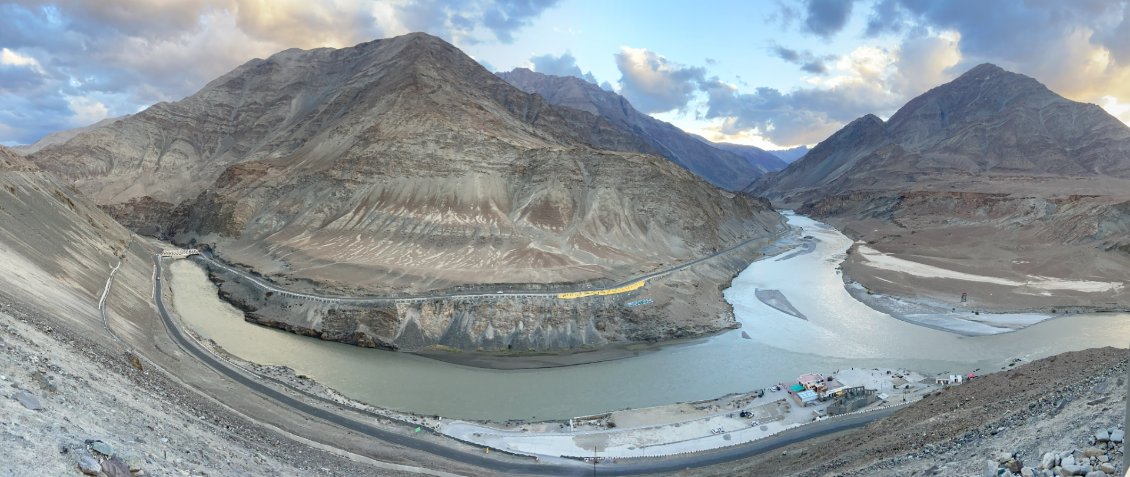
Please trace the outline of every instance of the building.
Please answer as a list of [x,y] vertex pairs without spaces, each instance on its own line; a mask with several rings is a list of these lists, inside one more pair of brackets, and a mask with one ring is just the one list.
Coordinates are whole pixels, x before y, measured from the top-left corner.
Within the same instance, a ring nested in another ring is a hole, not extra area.
[[810,374],[805,374],[798,377],[797,382],[802,385],[805,389],[814,391],[818,393],[826,392],[826,379],[820,374],[812,373]]
[[837,393],[840,394],[835,400],[827,409],[828,415],[837,415],[849,413],[863,408],[877,401],[876,390],[871,389],[867,389],[862,386],[846,388]]
[[945,375],[939,376],[935,378],[935,383],[941,385],[960,384],[964,381],[964,376],[957,374],[953,374],[949,375]]
[[818,396],[816,392],[812,390],[805,390],[795,394],[796,398],[802,406],[806,406],[810,404],[815,404],[818,400]]

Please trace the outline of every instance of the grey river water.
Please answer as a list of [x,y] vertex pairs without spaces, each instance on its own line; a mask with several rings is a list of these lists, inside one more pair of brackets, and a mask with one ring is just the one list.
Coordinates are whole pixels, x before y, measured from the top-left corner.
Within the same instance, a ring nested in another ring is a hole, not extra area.
[[[1036,359],[1061,352],[1103,346],[1125,347],[1130,337],[1130,314],[1075,315],[1049,320],[1016,332],[971,338],[905,323],[868,307],[848,295],[836,270],[851,241],[836,230],[802,216],[789,215],[790,223],[818,239],[814,251],[780,260],[770,258],[753,263],[737,277],[725,294],[743,328],[625,359],[569,367],[523,370],[491,370],[450,364],[407,354],[362,348],[305,337],[244,322],[240,312],[220,300],[201,267],[186,259],[170,264],[173,307],[186,325],[231,353],[252,362],[288,366],[356,400],[394,410],[464,419],[559,419],[620,409],[712,398],[790,380],[807,371],[827,372],[850,367],[907,368],[929,373],[997,370],[1013,358]],[[759,302],[753,292],[758,289],[779,289],[808,320],[793,317]],[[744,330],[752,339],[741,338]]]

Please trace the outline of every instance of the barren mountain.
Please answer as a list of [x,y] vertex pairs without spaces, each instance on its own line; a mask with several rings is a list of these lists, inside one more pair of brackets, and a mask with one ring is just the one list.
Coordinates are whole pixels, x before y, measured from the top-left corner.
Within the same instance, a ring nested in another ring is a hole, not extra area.
[[1130,128],[1096,105],[1073,102],[1057,95],[1031,77],[1005,71],[995,65],[982,64],[951,82],[933,89],[905,104],[886,123],[872,114],[856,120],[813,148],[805,157],[777,175],[755,185],[754,190],[789,203],[856,190],[889,188],[918,190],[929,184],[953,185],[956,180],[964,190],[984,185],[986,190],[1019,189],[1036,179],[1051,179],[1059,186],[1068,177],[1105,177],[1130,178]]
[[0,172],[9,171],[33,171],[38,170],[36,166],[12,150],[4,147],[0,145]]
[[622,96],[579,78],[548,75],[517,67],[514,71],[497,73],[500,77],[523,91],[540,95],[552,104],[585,111],[601,117],[628,134],[639,136],[651,150],[643,149],[638,152],[655,151],[712,183],[729,190],[740,190],[768,171],[778,170],[784,166],[776,157],[759,149],[743,149],[739,152],[720,147],[687,133],[668,123],[660,121],[638,111]]
[[[784,170],[760,181],[751,190],[800,211],[828,219],[885,255],[853,254],[844,266],[849,275],[874,291],[929,297],[951,304],[966,290],[977,289],[977,307],[1004,310],[1049,310],[1059,307],[1119,308],[1130,302],[1120,270],[1129,265],[1130,187],[1130,128],[1095,105],[1073,102],[1055,94],[1034,79],[986,63],[910,101],[886,122],[871,114],[851,122]],[[937,269],[915,275],[878,266],[888,255],[968,274],[963,279],[939,278]],[[1055,289],[1033,295],[1010,284],[1051,277],[1059,282]]]
[[[751,240],[768,239],[781,226],[780,218],[764,201],[720,190],[650,150],[647,142],[586,111],[551,105],[540,97],[514,88],[447,43],[425,34],[413,34],[342,49],[290,50],[243,65],[181,102],[165,103],[31,155],[38,164],[69,179],[128,226],[138,230],[213,245],[219,257],[249,267],[287,286],[345,294],[417,293],[466,287],[521,287],[568,283],[610,284]],[[650,311],[635,312],[614,301],[585,305],[600,308],[575,315],[563,340],[539,341],[553,347],[592,342],[584,336],[596,315],[608,318],[681,315],[673,331],[614,332],[622,327],[602,324],[604,338],[651,339],[713,331],[733,324],[720,293],[711,292],[696,314],[686,309],[698,297],[675,292],[660,298]],[[431,323],[428,336],[403,338],[408,311],[394,313],[396,326],[379,325],[378,342],[423,346],[442,342],[459,310],[441,309]],[[494,308],[514,316],[472,313],[484,325],[495,319],[519,327],[518,318],[553,306],[540,302],[533,308]],[[742,263],[730,262],[709,273],[708,283],[726,281]],[[291,326],[325,325],[321,317],[297,313]],[[346,329],[366,328],[351,317]],[[468,343],[462,330],[453,340]]]

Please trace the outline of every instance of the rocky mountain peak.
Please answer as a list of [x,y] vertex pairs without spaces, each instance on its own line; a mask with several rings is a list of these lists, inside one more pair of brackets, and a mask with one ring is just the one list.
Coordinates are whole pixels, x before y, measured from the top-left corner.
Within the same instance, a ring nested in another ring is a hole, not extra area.
[[1130,178],[1130,128],[1097,106],[1075,102],[1059,96],[1031,77],[1010,72],[991,64],[981,64],[954,80],[932,89],[908,102],[885,123],[871,114],[851,122],[771,180],[756,186],[757,190],[775,197],[817,196],[861,188],[921,187],[923,183],[942,183],[959,179],[967,183],[988,183],[1004,176],[1053,177],[1057,176]]

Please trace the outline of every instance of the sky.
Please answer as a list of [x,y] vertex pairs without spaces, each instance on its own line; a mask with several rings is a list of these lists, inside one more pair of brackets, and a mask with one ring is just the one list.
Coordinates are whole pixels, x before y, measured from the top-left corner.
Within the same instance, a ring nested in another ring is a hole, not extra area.
[[1130,8],[1124,0],[769,0],[758,1],[580,0],[407,0],[385,1],[329,0],[75,0],[0,2],[0,145],[30,144],[50,132],[85,126],[106,118],[135,113],[158,102],[180,100],[240,64],[290,48],[343,47],[420,30],[444,38],[494,72],[524,67],[549,74],[578,76],[625,96],[638,110],[710,139],[776,149],[817,143],[851,120],[870,113],[886,119],[908,100],[985,61],[1033,77],[1070,99],[1097,104],[1124,122],[1130,122]]

